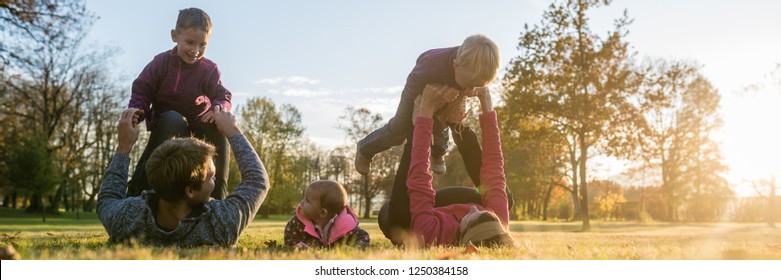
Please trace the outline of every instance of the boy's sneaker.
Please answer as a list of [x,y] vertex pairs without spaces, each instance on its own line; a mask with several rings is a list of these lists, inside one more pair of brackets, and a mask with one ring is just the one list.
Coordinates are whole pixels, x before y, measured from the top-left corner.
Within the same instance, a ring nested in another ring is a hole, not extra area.
[[432,155],[431,160],[431,164],[430,168],[433,173],[438,174],[440,175],[445,173],[446,171],[446,167],[444,157],[433,157]]
[[365,176],[366,175],[370,172],[371,158],[368,158],[368,159],[364,156],[362,154],[357,148],[356,150],[354,164],[356,171]]

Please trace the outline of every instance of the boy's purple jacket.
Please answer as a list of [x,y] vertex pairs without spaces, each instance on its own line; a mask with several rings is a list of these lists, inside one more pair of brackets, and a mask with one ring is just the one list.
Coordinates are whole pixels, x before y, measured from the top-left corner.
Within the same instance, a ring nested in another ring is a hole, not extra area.
[[222,85],[220,78],[221,74],[216,64],[205,57],[200,59],[193,64],[184,63],[177,55],[177,47],[159,54],[148,64],[134,81],[132,85],[132,92],[128,107],[141,109],[145,111],[142,119],[146,119],[147,130],[151,130],[152,126],[159,115],[167,111],[173,110],[183,115],[191,126],[200,122],[200,117],[210,110],[216,105],[220,105],[225,111],[230,111],[232,94]]
[[455,81],[453,61],[456,57],[457,53],[459,47],[449,47],[429,50],[421,54],[418,58],[415,66],[408,76],[404,89],[402,94],[413,99],[422,94],[423,90],[427,84],[431,83],[438,84],[443,84],[458,89],[462,89]]

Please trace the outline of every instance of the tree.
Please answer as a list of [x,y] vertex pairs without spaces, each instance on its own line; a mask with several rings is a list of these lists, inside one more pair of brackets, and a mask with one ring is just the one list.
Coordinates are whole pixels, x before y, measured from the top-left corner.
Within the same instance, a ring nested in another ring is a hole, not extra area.
[[[0,49],[6,75],[2,84],[8,94],[8,100],[20,106],[2,108],[2,114],[19,119],[19,123],[27,130],[42,137],[48,152],[56,161],[61,178],[57,191],[51,200],[50,210],[57,212],[61,202],[65,202],[66,209],[74,209],[75,205],[67,199],[78,201],[86,175],[91,173],[81,160],[90,151],[95,141],[93,134],[95,122],[90,120],[89,103],[104,93],[117,94],[115,82],[106,66],[114,50],[92,47],[88,50],[82,47],[82,40],[97,17],[85,9],[84,1],[3,1],[1,17],[4,22],[9,23],[2,33],[3,42]],[[33,211],[39,205],[31,205]]]
[[775,228],[776,226],[775,224],[781,214],[781,210],[778,209],[778,204],[777,191],[779,187],[775,176],[772,176],[768,179],[762,179],[752,182],[752,185],[758,196],[768,201],[767,202],[767,207],[764,208],[764,215],[765,220],[769,226]]
[[266,219],[270,213],[288,213],[293,209],[300,199],[307,184],[303,183],[308,163],[305,159],[301,140],[304,130],[301,123],[301,116],[297,109],[290,105],[283,105],[279,108],[270,100],[266,98],[251,98],[245,106],[236,108],[241,119],[240,125],[245,136],[255,149],[263,163],[269,176],[269,185],[273,188],[261,207],[261,215]]
[[598,180],[590,182],[593,197],[589,200],[596,208],[592,216],[593,217],[611,219],[615,219],[622,218],[620,214],[621,207],[626,201],[623,192],[623,188],[615,182],[607,180]]
[[548,120],[566,141],[569,159],[570,180],[573,187],[573,200],[579,209],[579,215],[582,220],[582,231],[590,230],[588,202],[587,171],[589,157],[593,156],[595,148],[607,146],[608,136],[625,133],[632,125],[634,108],[629,102],[638,84],[627,42],[623,41],[627,34],[626,28],[631,22],[626,13],[615,21],[614,29],[603,38],[593,33],[589,26],[589,19],[586,14],[589,9],[609,4],[610,1],[570,1],[552,3],[544,13],[541,25],[532,27],[525,26],[518,47],[522,54],[512,60],[503,81],[506,90],[503,95],[506,106],[515,110],[508,110],[509,120],[520,120],[532,115]]
[[[678,61],[671,62],[659,60],[650,63],[644,70],[644,81],[640,89],[639,107],[642,113],[639,117],[643,122],[637,131],[638,135],[626,134],[631,143],[623,145],[636,150],[627,154],[642,161],[645,168],[660,169],[662,192],[665,198],[666,220],[717,220],[733,194],[721,174],[726,171],[718,146],[711,136],[722,123],[718,110],[721,96],[699,72],[697,67],[689,63]],[[679,216],[685,208],[686,217]]]
[[[9,169],[9,180],[18,188],[24,188],[31,191],[40,201],[36,202],[41,204],[41,208],[43,208],[43,202],[42,197],[51,192],[59,181],[54,161],[47,150],[45,141],[39,138],[32,138],[22,142],[13,147],[11,156],[8,163]],[[46,222],[45,210],[41,212],[43,222]]]
[[[384,190],[388,190],[392,188],[396,168],[401,157],[402,150],[402,146],[396,146],[387,151],[375,155],[372,160],[371,169],[370,173],[355,180],[357,185],[360,185],[359,194],[363,200],[361,204],[364,218],[370,217],[373,206],[372,200]],[[348,105],[340,119],[339,128],[345,131],[348,141],[352,143],[356,143],[362,138],[382,125],[382,115],[372,113],[369,109],[363,108],[355,108]],[[348,157],[354,159],[354,153]]]
[[[103,175],[115,153],[117,132],[116,122],[119,118],[123,107],[121,101],[125,100],[126,94],[115,94],[122,91],[113,87],[103,89],[94,99],[87,102],[87,115],[80,127],[85,128],[93,128],[83,132],[90,140],[91,145],[82,156],[77,159],[80,167],[78,171],[80,173],[79,180],[76,185],[81,187],[77,199],[86,194],[86,200],[81,206],[85,212],[90,212],[94,209],[102,180]],[[147,143],[142,138],[136,143]],[[144,149],[135,149],[138,154]],[[75,197],[73,203],[77,203]]]
[[[554,189],[560,188],[570,193],[574,191],[564,183],[565,142],[562,136],[548,120],[534,116],[527,116],[521,119],[510,117],[512,108],[504,106],[497,108],[499,120],[501,126],[502,148],[505,159],[507,184],[515,197],[516,208],[520,205],[523,217],[547,219],[548,210]],[[516,212],[513,208],[512,215]]]

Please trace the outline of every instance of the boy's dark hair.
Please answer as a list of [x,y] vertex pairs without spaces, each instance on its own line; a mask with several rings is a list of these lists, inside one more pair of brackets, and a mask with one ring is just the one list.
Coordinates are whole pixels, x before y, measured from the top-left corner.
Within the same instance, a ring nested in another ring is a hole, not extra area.
[[196,189],[200,189],[201,185],[206,179],[209,166],[206,165],[211,158],[216,154],[216,149],[210,144],[196,138],[188,137],[190,138],[176,138],[166,141],[154,150],[147,161],[145,167],[145,171],[147,175],[148,181],[155,192],[161,199],[170,202],[175,202],[185,196],[185,187],[190,186]]
[[321,180],[312,183],[308,186],[319,193],[319,200],[321,207],[327,209],[330,215],[337,215],[343,211],[347,204],[347,196],[346,191],[342,185],[337,182],[329,180]]
[[176,28],[177,32],[184,29],[193,28],[198,28],[208,34],[212,31],[212,24],[210,18],[208,14],[202,10],[198,8],[188,8],[186,9],[180,10],[178,16],[176,24]]

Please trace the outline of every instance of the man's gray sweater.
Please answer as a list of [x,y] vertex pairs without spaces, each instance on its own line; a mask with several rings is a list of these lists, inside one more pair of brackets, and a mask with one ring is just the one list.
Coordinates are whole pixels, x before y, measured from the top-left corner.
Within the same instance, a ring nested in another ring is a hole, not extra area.
[[141,196],[125,198],[130,160],[127,155],[115,154],[104,176],[97,202],[97,213],[109,236],[109,241],[114,243],[135,240],[142,244],[161,246],[175,245],[185,247],[205,245],[235,246],[240,235],[253,219],[268,192],[268,177],[259,157],[243,135],[235,135],[228,138],[241,174],[242,181],[230,195],[223,200],[212,199],[201,207],[193,211],[190,216],[180,221],[174,230],[165,230],[157,225],[153,209],[157,208],[158,196],[152,191],[145,191]]

